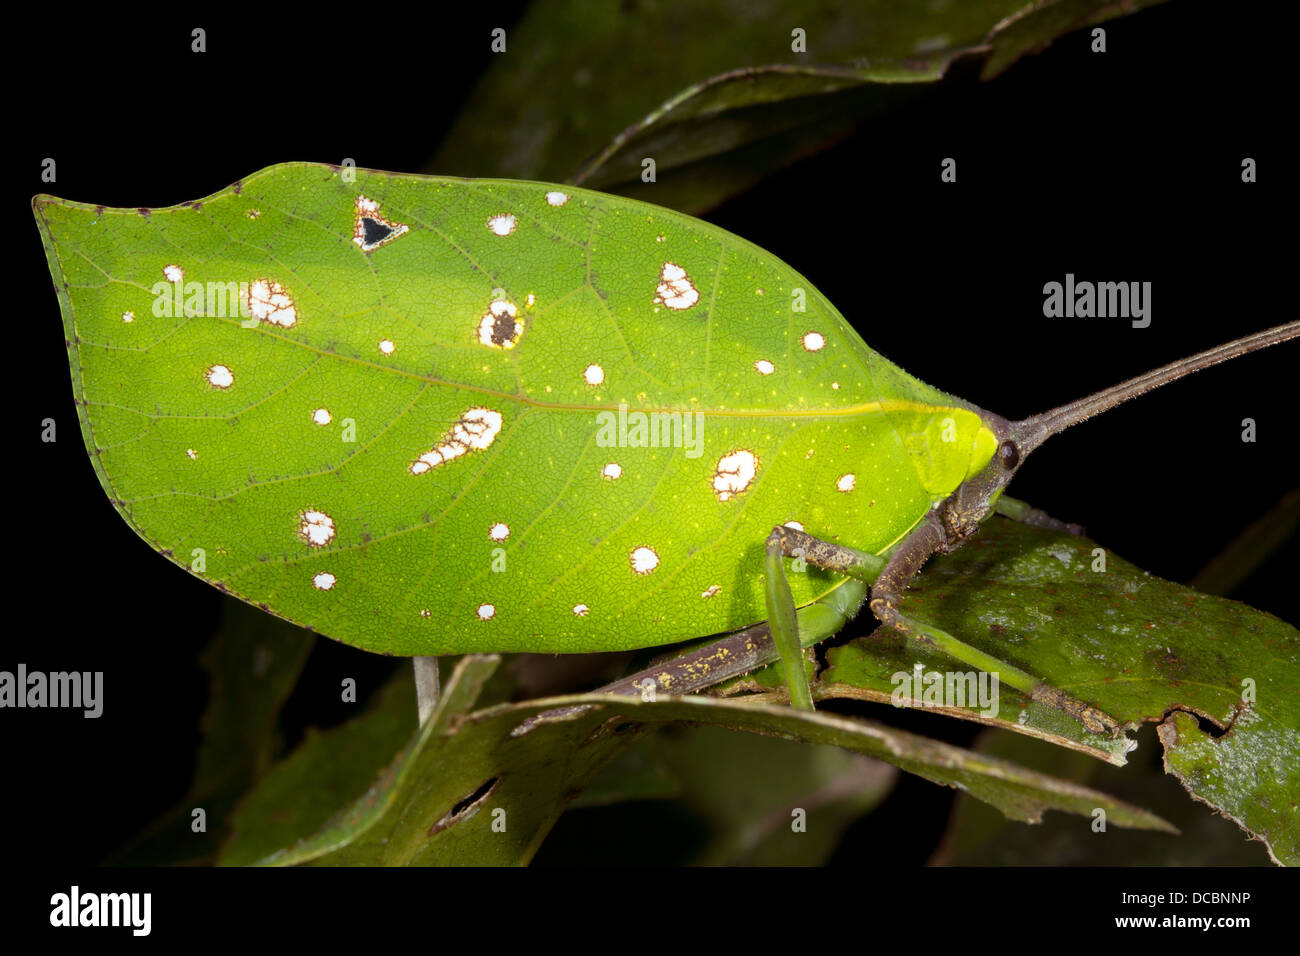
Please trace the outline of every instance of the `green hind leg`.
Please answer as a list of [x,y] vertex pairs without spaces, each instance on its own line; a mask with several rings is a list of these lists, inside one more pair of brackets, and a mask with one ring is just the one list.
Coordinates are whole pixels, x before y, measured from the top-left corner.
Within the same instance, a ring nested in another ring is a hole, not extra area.
[[943,630],[901,613],[899,606],[903,593],[924,564],[934,553],[951,549],[949,538],[935,512],[931,512],[898,546],[872,586],[870,608],[882,623],[922,643],[936,647],[955,658],[998,676],[1000,681],[1026,693],[1033,699],[1064,711],[1093,733],[1117,733],[1120,725],[1114,718],[1021,670],[958,640]]
[[[686,695],[742,675],[773,662],[779,657],[767,621],[713,640],[599,688],[599,693],[649,699],[659,694]],[[868,585],[865,581],[850,578],[819,600],[796,611],[794,629],[807,647],[834,635],[855,615],[866,597]],[[588,709],[590,705],[578,705],[545,712],[526,719],[512,731],[512,736],[524,735],[541,724],[563,719]],[[884,560],[867,554],[868,559],[883,566]],[[794,671],[803,677],[801,657]]]
[[[1116,733],[1120,724],[1107,714],[1072,697],[1032,675],[970,645],[943,630],[901,613],[898,607],[902,594],[927,560],[937,551],[948,550],[948,537],[935,513],[930,514],[909,534],[888,559],[836,545],[784,527],[775,528],[767,543],[766,568],[766,595],[772,637],[785,665],[793,706],[812,709],[811,693],[802,666],[802,647],[815,642],[801,633],[780,557],[799,557],[818,567],[848,575],[858,583],[872,583],[870,606],[877,619],[914,640],[935,648],[960,661],[999,676],[1000,681],[1029,695],[1032,699],[1065,711],[1092,733]],[[1026,504],[1020,512],[1020,519],[1067,531],[1067,527]],[[848,618],[857,610],[845,609]]]

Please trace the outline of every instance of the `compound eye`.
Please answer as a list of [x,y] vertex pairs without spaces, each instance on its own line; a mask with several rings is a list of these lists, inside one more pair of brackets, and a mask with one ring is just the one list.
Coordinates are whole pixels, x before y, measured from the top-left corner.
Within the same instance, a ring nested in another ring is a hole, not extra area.
[[1000,445],[997,452],[998,457],[1003,467],[1008,471],[1016,468],[1020,461],[1020,453],[1018,448],[1014,442],[1010,440],[1004,440]]

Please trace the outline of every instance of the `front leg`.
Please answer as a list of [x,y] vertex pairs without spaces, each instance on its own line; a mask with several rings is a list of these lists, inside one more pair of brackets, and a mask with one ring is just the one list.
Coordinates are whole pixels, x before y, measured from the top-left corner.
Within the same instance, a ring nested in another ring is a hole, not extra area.
[[[804,667],[803,645],[797,613],[783,563],[783,557],[797,557],[817,567],[845,574],[859,581],[871,581],[886,563],[883,558],[822,540],[793,529],[777,525],[767,539],[765,555],[765,598],[770,635],[784,665],[792,707],[812,712],[814,706]],[[844,608],[840,612],[850,617],[857,613],[857,605]],[[855,588],[851,593],[862,593]]]
[[765,558],[765,599],[768,623],[773,640],[785,668],[791,706],[799,710],[812,711],[814,707],[804,665],[804,658],[796,615],[796,609],[784,568],[781,541],[774,535],[767,540]]
[[1016,521],[1033,526],[1064,532],[1077,536],[1085,534],[1085,529],[1080,524],[1061,521],[1019,499],[1009,497],[1004,494],[996,502],[994,508],[997,513]]

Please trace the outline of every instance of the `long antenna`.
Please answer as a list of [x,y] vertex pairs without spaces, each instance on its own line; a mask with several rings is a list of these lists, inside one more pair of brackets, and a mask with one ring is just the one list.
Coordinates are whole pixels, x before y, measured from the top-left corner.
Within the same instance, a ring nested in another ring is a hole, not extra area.
[[1124,402],[1195,372],[1248,353],[1300,337],[1300,320],[1244,337],[1179,360],[1083,398],[1012,424],[1013,434],[1023,456],[1037,447],[1050,436]]

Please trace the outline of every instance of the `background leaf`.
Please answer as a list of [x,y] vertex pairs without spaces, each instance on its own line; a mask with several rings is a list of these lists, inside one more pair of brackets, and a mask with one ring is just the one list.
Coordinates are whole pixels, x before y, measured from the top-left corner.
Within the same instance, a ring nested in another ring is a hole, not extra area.
[[[315,865],[520,865],[528,862],[564,808],[592,778],[639,737],[640,729],[620,720],[547,725],[524,737],[509,738],[509,731],[519,724],[518,707],[494,707],[486,714],[506,715],[492,721],[466,713],[499,663],[497,656],[462,657],[446,684],[438,709],[362,797],[333,817],[320,831],[261,862],[277,866],[309,862]],[[505,826],[496,830],[497,810]],[[545,708],[525,708],[525,716]]]
[[[538,862],[567,864],[601,862],[644,851],[644,833],[654,829],[654,863],[662,865],[821,865],[829,859],[847,827],[874,808],[891,792],[899,773],[890,765],[831,746],[802,744],[776,737],[737,733],[712,727],[669,724],[641,739],[600,774],[573,804],[543,848]],[[792,829],[792,808],[801,808],[813,815],[813,825]],[[584,853],[581,833],[601,832],[602,842]],[[598,820],[580,811],[600,807]]]
[[1189,583],[1194,589],[1211,594],[1225,595],[1230,594],[1264,564],[1277,550],[1294,537],[1300,522],[1300,488],[1286,493],[1276,505],[1241,532],[1224,550],[1205,565]]
[[416,727],[416,700],[410,667],[404,667],[377,693],[377,699],[359,716],[323,732],[309,728],[303,742],[262,780],[256,790],[241,802],[232,820],[232,834],[221,850],[219,865],[247,865],[313,834],[330,822],[340,809],[362,796],[397,754]]
[[[297,682],[314,642],[313,636],[244,603],[229,598],[223,602],[219,630],[201,659],[209,678],[209,703],[202,722],[203,738],[196,757],[196,770],[190,789],[180,803],[111,857],[111,864],[139,866],[209,863],[229,834],[230,818],[238,799],[268,771],[278,748],[277,722],[282,706]],[[206,830],[194,833],[192,812],[201,807],[206,813]]]
[[[690,862],[699,865],[813,866],[826,863],[849,825],[879,804],[890,793],[898,772],[888,764],[832,746],[815,745],[705,726],[701,727],[668,727],[636,746],[646,746],[682,783],[684,793],[677,799],[698,818],[709,837]],[[799,830],[792,829],[792,809],[803,809],[813,824]]]
[[1260,866],[1269,863],[1266,849],[1236,826],[1187,797],[1186,791],[1163,769],[1155,727],[1146,727],[1139,735],[1140,744],[1127,766],[1121,768],[1102,763],[1076,751],[1050,746],[1026,736],[990,729],[982,732],[973,747],[979,751],[1100,789],[1149,808],[1179,828],[1177,833],[1115,828],[1095,829],[1092,821],[1064,815],[1048,815],[1040,826],[1028,827],[1015,824],[978,801],[961,794],[955,801],[948,830],[929,864],[939,866],[1127,866],[1138,860],[1157,866]]
[[[932,562],[905,598],[905,607],[974,645],[1019,666],[1125,722],[1160,722],[1167,764],[1193,795],[1228,814],[1269,844],[1278,859],[1296,859],[1296,819],[1292,809],[1300,792],[1300,700],[1300,631],[1269,614],[1153,577],[1108,553],[1105,573],[1092,571],[1094,542],[995,518],[960,551]],[[881,627],[871,636],[830,651],[819,697],[849,696],[886,701],[896,685],[889,678],[920,660],[928,670],[952,670],[953,663],[935,655],[914,653],[895,633]],[[1003,687],[997,724],[1077,747],[1098,741],[1114,763],[1122,762],[1124,751]],[[1202,716],[1215,732],[1201,731],[1194,713]]]
[[[1048,808],[1088,815],[1097,807],[1105,808],[1114,826],[1171,829],[1161,818],[1090,789],[878,724],[769,706],[697,697],[663,699],[655,702],[587,695],[499,706],[461,716],[496,666],[497,658],[470,656],[458,663],[436,713],[366,793],[309,838],[263,859],[266,864],[370,865],[526,864],[563,810],[593,778],[649,728],[672,722],[707,723],[727,729],[777,735],[808,743],[828,744],[878,758],[937,783],[958,787],[1021,821],[1037,821]],[[525,719],[561,706],[591,705],[567,719],[539,723],[525,733],[516,732]],[[845,815],[837,807],[827,811],[828,826],[843,827]],[[749,836],[733,834],[726,840],[750,847]]]
[[1204,732],[1193,714],[1174,711],[1159,727],[1160,738],[1165,748],[1165,765],[1196,798],[1219,811],[1265,843],[1274,862],[1291,866],[1300,865],[1300,816],[1297,812],[1297,795],[1300,791],[1300,734],[1292,728],[1278,726],[1270,717],[1250,707],[1239,715],[1229,730],[1221,735]]
[[[865,118],[903,102],[921,84],[938,80],[961,54],[986,53],[985,77],[999,74],[1025,53],[1040,50],[1065,32],[1151,5],[1147,2],[984,0],[949,2],[867,0],[851,4],[781,0],[701,5],[684,0],[594,6],[571,0],[540,0],[529,7],[428,168],[439,174],[567,181],[640,198],[651,198],[640,178],[644,157],[656,159],[655,203],[697,213],[848,132]],[[791,30],[805,30],[807,53],[791,51]]]

